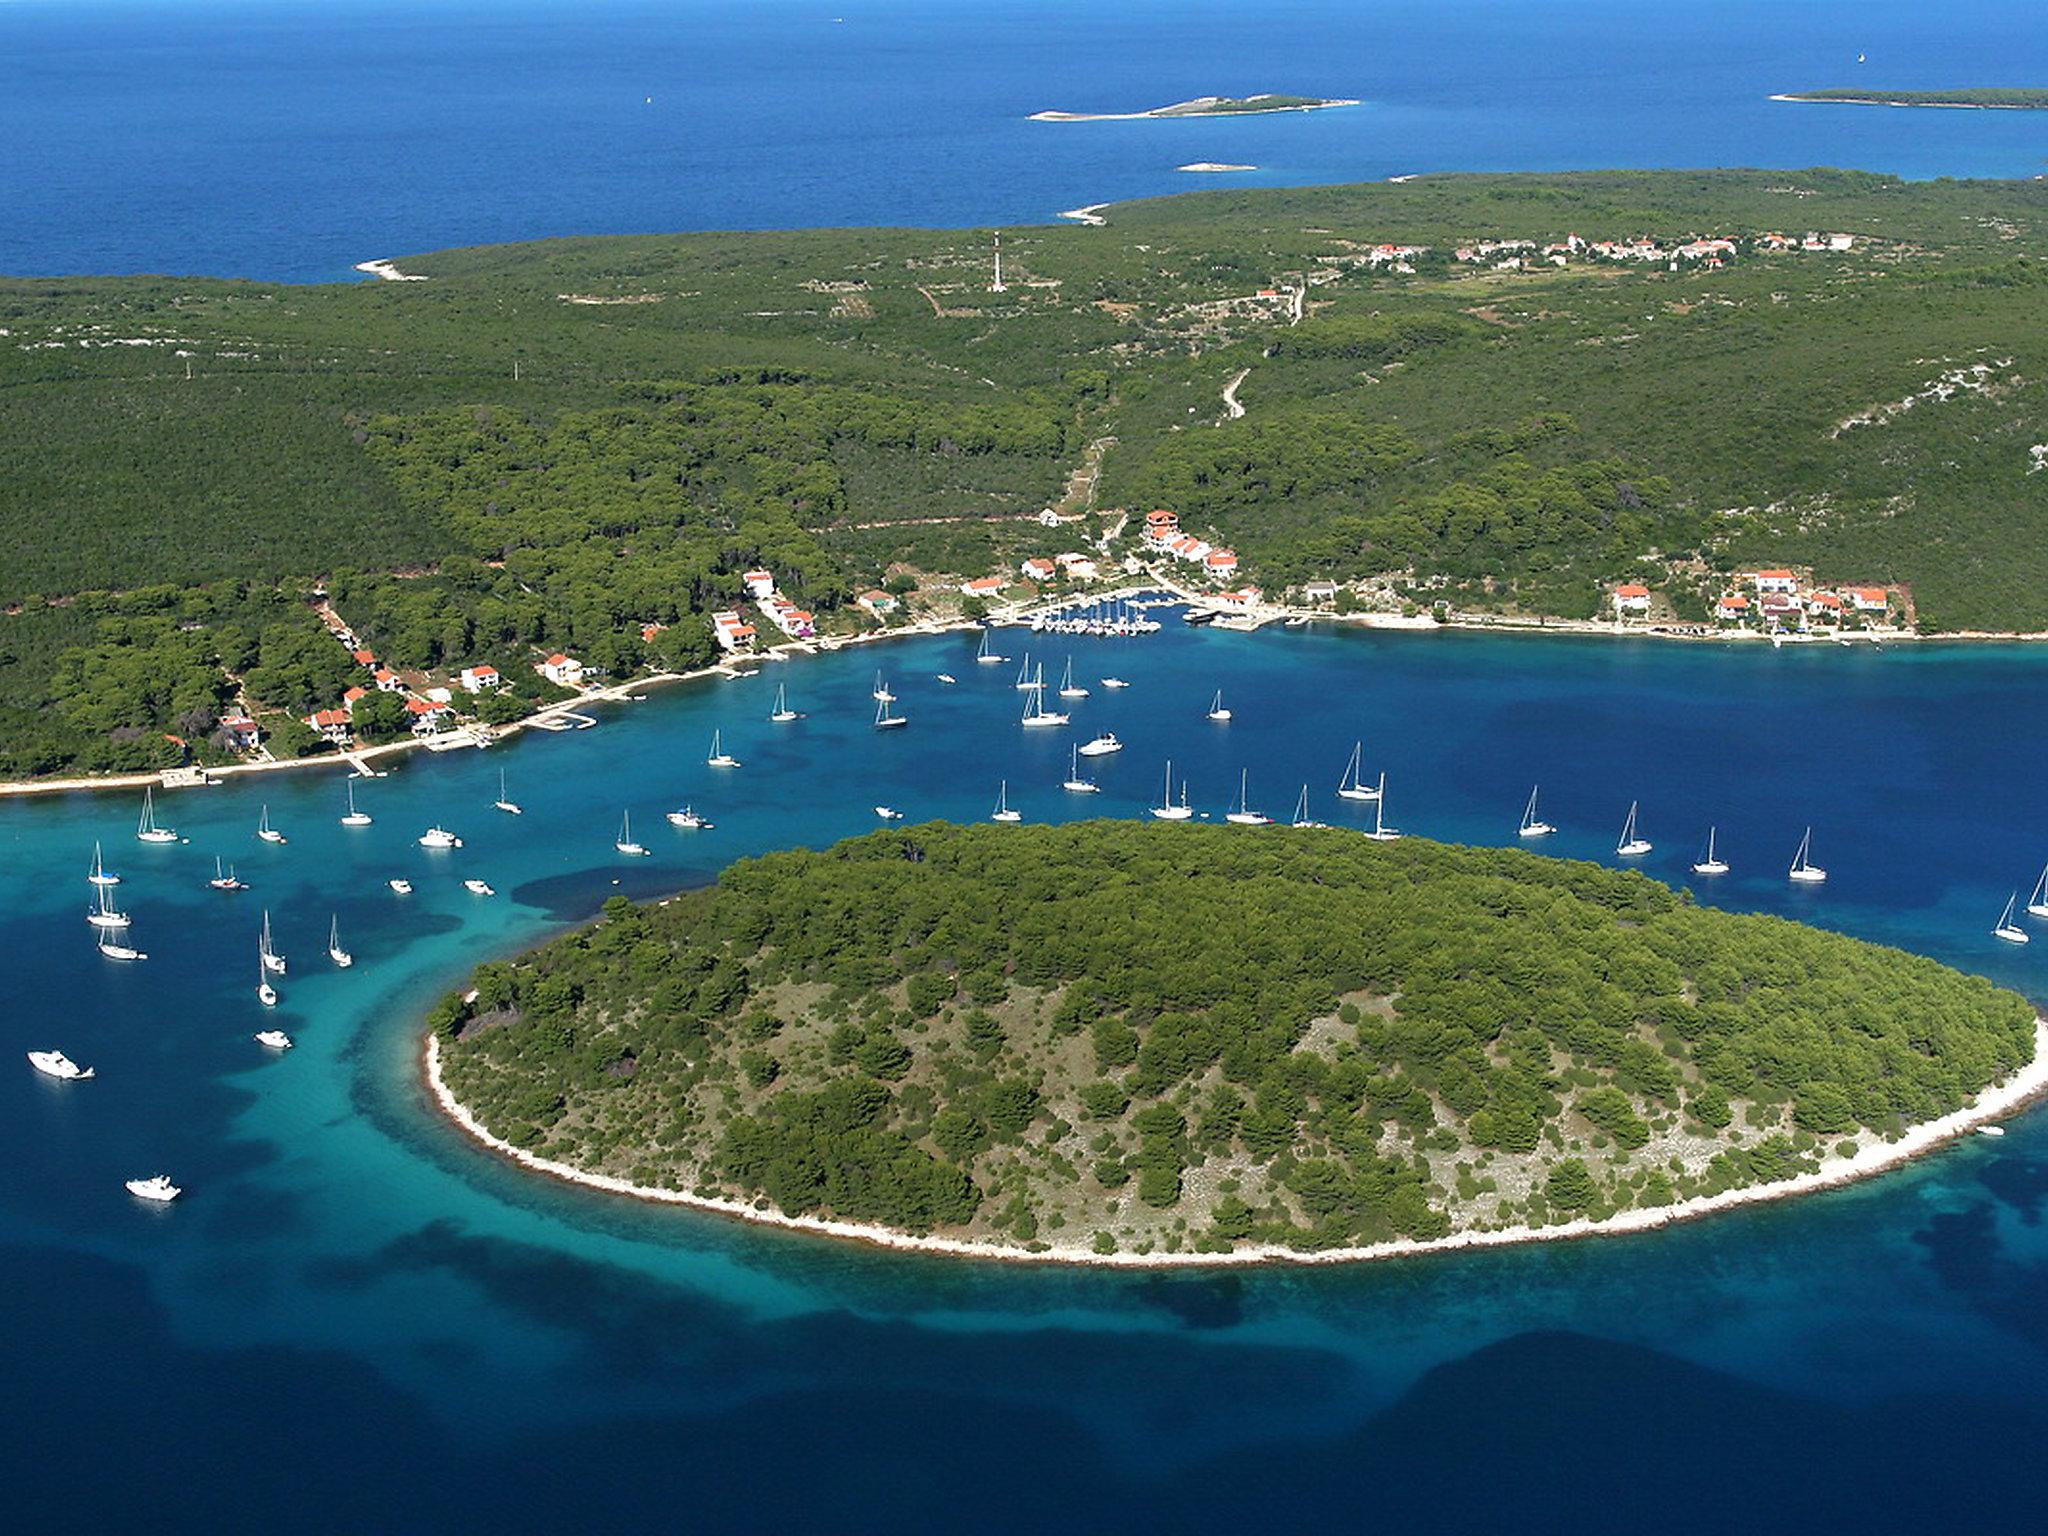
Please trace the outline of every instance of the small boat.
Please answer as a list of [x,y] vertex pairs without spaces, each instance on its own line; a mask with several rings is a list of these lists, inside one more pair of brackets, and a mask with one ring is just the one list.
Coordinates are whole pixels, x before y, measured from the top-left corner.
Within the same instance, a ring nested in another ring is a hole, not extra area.
[[289,1035],[280,1030],[267,1029],[258,1032],[252,1037],[256,1043],[272,1050],[283,1051],[291,1049],[293,1043]]
[[1303,784],[1291,824],[1294,828],[1321,828],[1328,825],[1312,818],[1309,813],[1309,785]]
[[121,879],[119,875],[106,870],[103,861],[100,842],[96,841],[94,847],[93,861],[88,877],[89,883],[95,886],[109,886],[118,885]]
[[1385,798],[1385,775],[1383,771],[1379,777],[1372,796],[1375,809],[1375,827],[1364,835],[1372,840],[1388,842],[1400,839],[1403,835],[1399,830],[1386,826],[1384,820]]
[[1070,775],[1063,785],[1063,789],[1075,793],[1099,793],[1101,787],[1092,780],[1083,779],[1080,775],[1078,768],[1079,747],[1075,746],[1070,752]]
[[168,1203],[179,1197],[183,1191],[166,1176],[158,1175],[147,1178],[127,1179],[124,1186],[130,1193],[138,1198],[158,1203]]
[[413,889],[412,883],[408,880],[403,878],[392,878],[387,883],[390,889],[394,892],[401,895],[408,895],[412,893]]
[[2048,868],[2045,868],[2025,908],[2030,916],[2048,920]]
[[736,768],[742,765],[739,760],[723,750],[721,732],[715,729],[710,752],[706,760],[708,766],[720,768]]
[[1701,858],[1691,865],[1692,873],[1703,876],[1718,876],[1728,874],[1730,865],[1718,856],[1716,844],[1716,828],[1710,826],[1708,838]]
[[1790,879],[1796,883],[1813,884],[1824,883],[1828,877],[1825,870],[1810,863],[1811,828],[1807,827],[1788,873]]
[[1079,746],[1078,755],[1094,757],[1114,754],[1123,750],[1123,745],[1113,733],[1104,733]]
[[2017,891],[2014,891],[2007,904],[1997,926],[1993,929],[1993,936],[2008,943],[2024,945],[2031,941],[2026,930],[2016,925],[2014,915],[2017,904]]
[[622,826],[618,837],[615,841],[615,848],[619,853],[629,856],[648,856],[650,852],[645,846],[633,840],[630,827],[630,812],[622,812]]
[[1248,770],[1241,770],[1240,793],[1236,806],[1225,815],[1226,822],[1239,825],[1272,825],[1272,818],[1250,808],[1248,802]]
[[510,815],[523,815],[523,810],[519,804],[510,800],[507,789],[505,772],[501,767],[500,784],[500,794],[497,800],[493,802],[493,808]]
[[1223,705],[1220,688],[1215,694],[1207,714],[1209,720],[1217,722],[1228,722],[1232,717],[1232,712]]
[[1976,1128],[1976,1134],[1991,1138],[2002,1138],[2006,1133],[2002,1126],[1994,1125],[1984,1125]]
[[1171,759],[1166,762],[1164,789],[1161,804],[1151,808],[1150,814],[1156,819],[1167,821],[1185,821],[1191,819],[1193,814],[1189,804],[1185,779],[1181,785],[1181,800],[1175,804],[1172,791]]
[[1638,857],[1652,852],[1653,844],[1638,834],[1638,803],[1632,801],[1616,850],[1617,857]]
[[264,970],[280,975],[286,974],[287,962],[274,948],[269,914],[266,908],[264,914],[260,942],[260,948]]
[[372,824],[372,818],[369,814],[358,810],[353,799],[353,776],[345,784],[347,799],[347,811],[338,824],[348,827],[364,827]]
[[667,813],[666,819],[674,826],[687,830],[709,830],[715,825],[711,820],[694,811],[691,806],[686,805],[680,809]]
[[1102,685],[1106,689],[1118,690],[1130,686],[1128,682],[1118,677],[1105,677],[1100,680]]
[[1089,697],[1089,690],[1076,684],[1073,674],[1073,661],[1071,655],[1067,659],[1064,677],[1057,695],[1063,699],[1075,699]]
[[901,811],[885,805],[877,805],[873,808],[877,817],[886,821],[900,820],[905,818]]
[[138,824],[136,836],[139,841],[152,844],[169,844],[178,841],[176,831],[158,826],[155,821],[153,807],[153,790],[146,787],[144,805]]
[[418,845],[427,848],[444,850],[463,847],[463,842],[461,838],[436,824],[418,838]]
[[113,960],[139,962],[147,959],[149,955],[137,949],[104,936],[98,942],[98,949],[103,956]]
[[900,728],[907,725],[907,717],[893,712],[888,701],[878,700],[873,724],[875,729],[887,729]]
[[269,980],[269,956],[263,953],[260,957],[257,995],[260,1003],[266,1008],[278,1006],[279,995]]
[[1021,719],[1021,724],[1026,727],[1052,727],[1065,726],[1071,722],[1068,714],[1047,709],[1045,702],[1045,687],[1041,675],[1033,685],[1027,700],[1026,709]]
[[1363,784],[1361,776],[1362,741],[1355,743],[1337,792],[1341,798],[1357,801],[1369,801],[1377,799],[1380,792],[1376,787]]
[[496,895],[494,889],[484,880],[476,878],[464,879],[464,887],[475,895],[488,897]]
[[1030,657],[1027,650],[1023,657],[1015,687],[1019,691],[1027,691],[1042,685],[1042,677],[1034,681]]
[[280,845],[284,844],[288,841],[283,834],[269,825],[267,803],[262,806],[256,835],[263,841]]
[[231,866],[224,867],[221,858],[216,856],[216,875],[207,882],[212,889],[223,891],[238,891],[248,889],[247,883],[239,881]]
[[942,672],[936,675],[936,680],[942,684],[947,685],[953,685],[957,683],[957,678],[948,673]]
[[80,1068],[59,1050],[27,1051],[27,1059],[35,1070],[44,1075],[61,1080],[73,1081],[93,1078],[96,1072],[91,1068]]
[[1537,810],[1538,787],[1533,787],[1518,829],[1518,836],[1524,838],[1540,837],[1553,834],[1556,830],[1554,825],[1538,818]]
[[774,706],[769,718],[773,723],[787,723],[803,718],[802,713],[788,708],[786,701],[786,685],[778,683]]
[[1007,657],[993,652],[989,644],[990,629],[983,628],[975,658],[976,663],[986,665],[1001,664],[1007,661]]
[[990,820],[1003,823],[1016,823],[1022,820],[1021,812],[1009,807],[1007,801],[1007,780],[1002,780],[999,785],[999,796]]
[[327,951],[333,964],[339,968],[347,968],[353,965],[353,956],[340,945],[338,935],[338,914],[331,917],[330,940]]
[[87,912],[88,922],[94,927],[104,931],[124,929],[130,925],[131,919],[128,915],[113,908],[108,887],[101,886],[94,889],[95,904]]

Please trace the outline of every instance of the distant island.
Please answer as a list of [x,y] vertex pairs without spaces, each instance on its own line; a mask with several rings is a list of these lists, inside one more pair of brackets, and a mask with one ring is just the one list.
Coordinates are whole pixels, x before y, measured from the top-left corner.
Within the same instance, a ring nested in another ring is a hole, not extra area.
[[1359,105],[1357,100],[1266,93],[1240,98],[1204,96],[1143,111],[1124,113],[1083,113],[1047,110],[1031,114],[1031,121],[1063,122],[1130,120],[1187,117],[1253,115]]
[[1196,162],[1178,166],[1177,170],[1188,173],[1221,173],[1254,171],[1258,169],[1257,165],[1213,162]]
[[1776,101],[1914,107],[2032,110],[2048,109],[2048,88],[1971,88],[1943,91],[1882,91],[1853,88],[1831,88],[1775,95],[1771,99]]
[[1778,919],[1710,910],[1643,876],[1518,851],[1371,841],[1348,829],[1087,822],[1058,826],[921,825],[738,862],[712,887],[643,907],[614,896],[598,923],[511,961],[485,964],[431,1014],[426,1067],[435,1097],[472,1135],[529,1166],[582,1184],[895,1245],[986,1256],[1152,1263],[1380,1255],[1634,1228],[1868,1174],[2011,1109],[2042,1087],[2041,1027],[2025,998],[1929,960]]

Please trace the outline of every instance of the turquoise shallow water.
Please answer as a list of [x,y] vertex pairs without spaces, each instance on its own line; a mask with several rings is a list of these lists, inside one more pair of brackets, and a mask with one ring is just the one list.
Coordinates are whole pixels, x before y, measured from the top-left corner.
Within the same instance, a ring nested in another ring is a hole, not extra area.
[[[985,817],[1002,775],[1028,818],[1141,814],[1169,753],[1218,816],[1248,766],[1254,803],[1284,818],[1306,778],[1317,815],[1346,819],[1332,791],[1354,737],[1389,775],[1390,821],[1421,834],[1506,844],[1533,779],[1563,855],[1608,857],[1629,799],[1641,798],[1652,874],[1677,881],[1711,818],[1737,873],[1702,896],[1905,945],[2039,994],[2048,953],[2007,950],[1987,934],[2003,898],[2048,859],[2044,656],[2021,648],[1747,649],[1450,635],[1224,634],[1173,627],[1146,641],[1073,641],[1080,675],[1132,681],[1076,705],[1075,733],[1112,728],[1129,744],[1088,803],[1060,792],[1070,733],[1021,731],[1013,668],[975,668],[970,636],[946,636],[794,663],[609,709],[598,729],[405,762],[357,789],[374,827],[341,829],[342,778],[314,771],[159,798],[186,845],[141,847],[127,795],[0,805],[0,984],[8,997],[0,1091],[0,1260],[10,1286],[0,1343],[17,1410],[1,1456],[37,1519],[181,1529],[614,1528],[698,1520],[788,1529],[1239,1528],[1259,1511],[1430,1529],[1727,1529],[1924,1528],[2042,1432],[2045,1129],[2037,1116],[1859,1188],[1647,1236],[1347,1269],[1149,1276],[904,1258],[563,1189],[480,1154],[429,1112],[415,1076],[419,1015],[471,965],[586,915],[617,889],[643,895],[702,880],[742,853],[867,831],[879,800],[918,816]],[[104,838],[146,965],[103,962],[81,920],[91,840]],[[267,905],[292,966],[274,1019],[253,998],[256,927]],[[36,1079],[18,1053],[54,1043],[102,1075],[69,1087]],[[168,1211],[131,1203],[120,1180],[162,1167],[192,1191]],[[874,734],[868,690],[880,663],[913,725]],[[1807,822],[1829,884],[1799,893],[1782,876]],[[659,812],[689,798],[719,820],[711,833],[676,833]],[[624,861],[609,846],[624,806],[656,857]],[[218,851],[256,888],[228,897],[205,888]],[[331,912],[358,964],[335,973],[322,954]],[[777,728],[764,719],[778,678],[807,719]],[[247,1038],[274,1021],[299,1045],[270,1061]],[[467,840],[441,856],[412,844],[437,819]],[[702,763],[714,727],[745,766],[721,775]],[[502,767],[524,817],[491,812]],[[265,801],[288,847],[253,837]],[[1202,718],[1218,686],[1236,718]]]

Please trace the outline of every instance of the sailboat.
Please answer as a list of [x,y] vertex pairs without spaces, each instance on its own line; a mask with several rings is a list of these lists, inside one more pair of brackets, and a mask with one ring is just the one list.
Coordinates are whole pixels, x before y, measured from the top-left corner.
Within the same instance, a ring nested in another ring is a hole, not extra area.
[[2043,872],[2025,909],[2029,915],[2037,918],[2048,919],[2048,867]]
[[1009,807],[1007,801],[1007,780],[1002,780],[999,785],[999,795],[991,819],[996,822],[1007,823],[1016,823],[1022,820],[1021,812]]
[[500,783],[500,794],[497,800],[493,802],[494,808],[511,815],[522,815],[523,811],[520,805],[510,800],[507,788],[505,770],[501,768]]
[[975,658],[977,663],[986,665],[1001,664],[1007,661],[1007,657],[993,652],[989,645],[990,629],[983,628]]
[[1212,721],[1219,722],[1228,722],[1232,717],[1232,712],[1222,704],[1222,690],[1218,689],[1213,697],[1211,706],[1207,713],[1207,718]]
[[1518,830],[1518,836],[1525,838],[1548,836],[1556,831],[1555,826],[1537,817],[1538,786],[1532,786],[1532,791],[1526,805]]
[[1073,673],[1073,660],[1071,654],[1067,660],[1064,677],[1058,692],[1059,697],[1066,699],[1075,699],[1089,697],[1089,690],[1076,684]]
[[2016,889],[2009,899],[1999,922],[1992,932],[1995,937],[2009,943],[2024,945],[2030,941],[2030,936],[2024,929],[2016,925],[2014,915],[2017,902]]
[[263,917],[260,945],[263,967],[266,971],[281,975],[286,973],[287,965],[285,958],[274,950],[269,914],[266,908]]
[[622,823],[619,835],[615,842],[615,848],[619,853],[630,856],[648,856],[650,851],[643,845],[633,839],[630,826],[630,811],[622,812]]
[[347,798],[347,812],[340,820],[340,824],[347,827],[360,827],[372,825],[372,816],[358,810],[353,799],[353,779],[345,780],[345,787]]
[[282,845],[288,841],[283,834],[270,826],[268,816],[267,803],[262,806],[256,835],[262,840],[270,843]]
[[338,914],[331,917],[330,938],[328,953],[333,964],[339,968],[347,968],[353,965],[353,956],[340,945],[338,934]]
[[1337,793],[1342,798],[1357,801],[1370,801],[1378,798],[1379,791],[1376,787],[1363,784],[1361,776],[1362,741],[1355,743]]
[[146,787],[144,804],[137,829],[137,839],[145,843],[156,844],[175,843],[178,839],[175,830],[156,826],[153,808],[153,789]]
[[94,904],[88,911],[88,921],[94,927],[103,930],[116,930],[129,927],[131,920],[128,915],[117,910],[112,906],[108,886],[94,887]]
[[1046,707],[1044,695],[1045,689],[1041,674],[1031,689],[1021,723],[1027,727],[1065,726],[1071,721],[1068,714],[1051,710]]
[[1241,770],[1240,793],[1235,807],[1226,813],[1225,822],[1240,825],[1271,825],[1272,818],[1250,808],[1248,801],[1248,769]]
[[269,979],[269,957],[266,951],[260,957],[257,995],[260,1003],[266,1007],[276,1007],[279,1000],[279,995]]
[[[895,695],[889,690],[882,673],[879,669],[876,674],[871,697],[885,703],[894,701]],[[778,690],[778,710],[782,709],[780,684]]]
[[892,709],[888,700],[878,700],[873,724],[876,729],[885,729],[900,728],[907,725],[907,716],[895,713]]
[[1062,787],[1068,791],[1078,793],[1099,793],[1100,786],[1091,780],[1084,779],[1080,776],[1078,767],[1079,747],[1077,743],[1070,752],[1070,774]]
[[103,933],[98,942],[99,951],[106,958],[122,961],[143,961],[148,958],[148,954],[115,939],[109,934]]
[[1020,691],[1027,691],[1035,687],[1029,653],[1025,651],[1014,688]]
[[1400,839],[1403,835],[1399,830],[1386,826],[1384,820],[1385,798],[1385,775],[1382,771],[1375,787],[1373,798],[1375,809],[1375,824],[1373,829],[1363,835],[1373,840],[1386,842]]
[[[778,683],[774,707],[769,718],[773,723],[787,723],[802,718],[801,713],[788,708],[786,701],[786,689],[784,684]],[[878,673],[878,686],[880,681]]]
[[1652,851],[1653,844],[1638,834],[1638,803],[1632,801],[1615,853],[1623,857],[1635,857],[1644,855]]
[[1703,876],[1718,876],[1728,874],[1730,865],[1718,856],[1716,845],[1716,828],[1711,826],[1702,857],[1691,865],[1692,873]]
[[217,855],[216,862],[216,876],[207,882],[211,888],[223,891],[236,891],[248,889],[246,883],[239,880],[231,867],[224,867],[222,859]]
[[1327,825],[1312,818],[1309,813],[1309,785],[1305,782],[1302,787],[1297,803],[1291,825],[1296,828],[1320,828]]
[[1164,791],[1161,803],[1150,810],[1154,818],[1166,821],[1187,821],[1193,814],[1188,803],[1186,783],[1183,779],[1181,790],[1181,798],[1178,804],[1173,801],[1171,763],[1170,759],[1166,762]]
[[1824,883],[1828,877],[1825,870],[1812,864],[1810,860],[1811,828],[1807,827],[1788,873],[1790,880],[1798,883],[1813,884]]
[[739,760],[723,750],[721,742],[721,732],[715,729],[710,752],[706,760],[708,766],[723,768],[736,768],[740,766]]
[[120,876],[105,869],[100,844],[96,839],[91,869],[88,876],[89,883],[95,886],[105,887],[117,885],[122,882]]

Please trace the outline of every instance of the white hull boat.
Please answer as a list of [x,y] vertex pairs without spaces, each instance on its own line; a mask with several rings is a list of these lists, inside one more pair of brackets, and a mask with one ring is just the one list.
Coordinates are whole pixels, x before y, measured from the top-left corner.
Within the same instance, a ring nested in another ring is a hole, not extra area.
[[410,881],[402,878],[392,878],[387,883],[390,889],[394,892],[401,895],[407,895],[412,893],[413,887]]
[[372,816],[357,809],[353,797],[353,779],[344,782],[347,796],[347,810],[343,817],[339,819],[339,824],[346,827],[365,827],[372,824]]
[[1518,837],[1533,838],[1551,835],[1556,831],[1555,826],[1537,817],[1538,787],[1533,787],[1518,829]]
[[486,882],[480,879],[467,879],[463,882],[466,889],[473,894],[486,897],[495,895],[494,889]]
[[74,1081],[89,1079],[96,1075],[93,1068],[80,1068],[59,1050],[26,1052],[27,1059],[37,1072],[59,1080]]
[[1220,688],[1214,696],[1211,706],[1207,713],[1207,717],[1210,721],[1222,723],[1232,719],[1232,712],[1223,705]]
[[1340,798],[1354,801],[1367,802],[1377,799],[1380,791],[1375,787],[1362,784],[1361,776],[1362,742],[1356,742],[1337,791]]
[[1692,872],[1697,875],[1711,877],[1724,875],[1729,872],[1730,865],[1718,855],[1716,845],[1717,828],[1710,827],[1709,835],[1702,858],[1691,865]]
[[1638,802],[1632,802],[1621,836],[1617,843],[1616,854],[1621,857],[1638,857],[1652,852],[1653,844],[1640,836],[1637,829],[1638,819]]
[[630,812],[623,814],[621,831],[615,842],[615,848],[620,854],[634,857],[649,856],[650,850],[633,839],[630,826]]
[[1007,780],[1000,782],[998,799],[990,820],[1001,823],[1016,823],[1022,820],[1021,812],[1009,807],[1007,803]]
[[1997,926],[1993,930],[1994,937],[2011,944],[2024,945],[2030,942],[2029,934],[2015,923],[2014,915],[2017,904],[2017,892],[2015,891],[2006,906]]
[[270,826],[268,818],[267,803],[261,809],[258,828],[256,834],[260,840],[279,845],[285,844],[287,840],[284,834]]
[[88,877],[89,884],[101,887],[115,886],[121,883],[121,877],[105,869],[100,844],[96,842],[94,848],[93,862]]
[[281,1052],[292,1048],[293,1040],[282,1030],[265,1030],[256,1033],[253,1037],[254,1041],[268,1049]]
[[1375,811],[1375,827],[1362,835],[1372,840],[1384,842],[1399,840],[1403,835],[1399,830],[1386,826],[1384,819],[1385,801],[1385,776],[1383,771],[1377,782],[1373,796]]
[[687,805],[679,810],[667,813],[667,819],[673,826],[686,830],[708,830],[714,825],[712,821],[696,812]]
[[149,844],[169,844],[179,841],[176,831],[156,826],[153,809],[153,790],[146,788],[144,806],[136,833],[138,841]]
[[157,1203],[168,1203],[178,1198],[184,1191],[165,1176],[158,1175],[150,1177],[125,1180],[124,1186],[131,1195],[141,1199]]
[[737,768],[741,766],[739,760],[722,749],[721,732],[715,730],[710,752],[706,760],[708,766],[719,768]]
[[1788,871],[1788,878],[1795,883],[1808,884],[1819,884],[1826,882],[1827,874],[1825,870],[1811,863],[1810,856],[1811,830],[1809,826],[1805,831],[1794,860]]
[[1078,746],[1079,755],[1093,757],[1110,755],[1122,751],[1123,745],[1113,733],[1106,733]]
[[419,837],[418,843],[421,847],[440,850],[459,848],[463,846],[462,839],[443,828],[435,825]]

